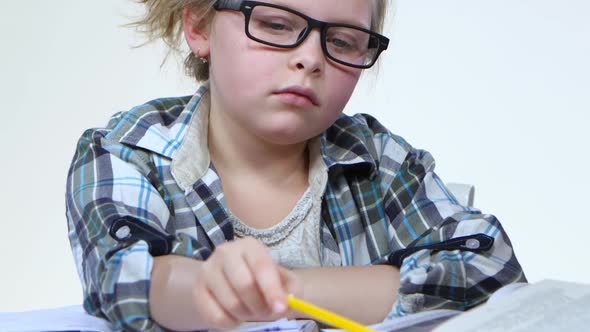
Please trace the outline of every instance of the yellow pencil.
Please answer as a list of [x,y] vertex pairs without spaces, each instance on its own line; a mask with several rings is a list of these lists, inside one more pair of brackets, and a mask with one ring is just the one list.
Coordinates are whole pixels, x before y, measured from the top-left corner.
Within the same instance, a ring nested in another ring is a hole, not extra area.
[[288,295],[288,305],[295,310],[303,313],[317,320],[332,326],[352,332],[375,332],[377,331],[361,324],[345,318],[334,313],[311,304],[302,300],[298,299],[291,295]]

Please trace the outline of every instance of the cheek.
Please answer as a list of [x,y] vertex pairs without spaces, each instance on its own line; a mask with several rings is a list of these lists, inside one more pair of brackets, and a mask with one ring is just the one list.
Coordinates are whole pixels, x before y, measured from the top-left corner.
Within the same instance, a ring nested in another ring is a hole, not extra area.
[[265,68],[260,65],[264,62],[258,60],[259,55],[253,56],[253,52],[249,51],[249,40],[243,31],[243,21],[237,19],[233,17],[225,18],[219,19],[214,27],[215,32],[210,41],[212,62],[210,66],[211,72],[210,78],[216,80],[223,89],[238,92],[245,86],[249,86],[249,82],[255,79],[257,73]]
[[[248,42],[240,39],[236,39],[234,44],[228,43],[219,43],[216,50],[211,68],[211,76],[221,83],[224,88],[239,94],[241,91],[254,89],[264,87],[265,82],[271,82],[277,78],[277,57],[271,52],[262,50],[252,49]],[[251,92],[248,95],[254,96]]]
[[360,71],[338,71],[333,73],[328,81],[333,83],[328,85],[328,97],[330,113],[340,114],[348,102],[355,88],[360,76]]

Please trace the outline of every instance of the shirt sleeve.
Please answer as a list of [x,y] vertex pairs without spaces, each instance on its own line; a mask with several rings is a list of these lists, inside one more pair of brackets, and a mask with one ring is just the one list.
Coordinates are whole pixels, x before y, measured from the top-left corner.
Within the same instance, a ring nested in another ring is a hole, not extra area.
[[[66,210],[70,240],[83,289],[85,310],[89,313],[109,320],[117,330],[134,331],[161,331],[161,327],[150,318],[148,301],[150,278],[153,261],[148,245],[144,240],[121,244],[109,235],[109,227],[116,220],[123,217],[130,217],[166,235],[167,224],[172,220],[170,211],[158,189],[164,187],[158,181],[157,172],[144,153],[109,140],[105,130],[89,130],[81,138],[68,174],[66,193]],[[188,236],[183,234],[173,236],[172,253],[205,260],[210,254],[210,249]]]
[[510,283],[527,281],[514,254],[510,240],[497,218],[489,214],[484,214],[477,210],[460,205],[456,199],[434,171],[435,162],[428,152],[411,148],[401,163],[396,162],[391,156],[400,155],[399,145],[395,145],[392,151],[390,147],[383,147],[383,151],[391,150],[392,154],[381,159],[382,188],[386,188],[384,196],[384,204],[394,230],[391,242],[397,250],[409,249],[421,246],[429,246],[452,241],[448,240],[482,234],[494,240],[491,247],[486,250],[477,251],[458,249],[426,249],[418,250],[405,256],[400,267],[400,287],[398,297],[387,319],[431,309],[445,309],[466,310],[486,301],[495,290]]

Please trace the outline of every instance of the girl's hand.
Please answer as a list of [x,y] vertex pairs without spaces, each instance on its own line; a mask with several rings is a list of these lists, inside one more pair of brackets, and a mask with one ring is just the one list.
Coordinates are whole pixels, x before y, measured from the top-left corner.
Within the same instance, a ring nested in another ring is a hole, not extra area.
[[288,314],[286,295],[290,293],[302,297],[302,285],[294,273],[274,263],[265,246],[253,238],[245,238],[222,244],[215,249],[213,253],[201,266],[201,270],[194,291],[195,307],[198,308],[197,319],[205,325],[214,328],[229,329],[247,321],[263,321],[274,320],[284,317]]

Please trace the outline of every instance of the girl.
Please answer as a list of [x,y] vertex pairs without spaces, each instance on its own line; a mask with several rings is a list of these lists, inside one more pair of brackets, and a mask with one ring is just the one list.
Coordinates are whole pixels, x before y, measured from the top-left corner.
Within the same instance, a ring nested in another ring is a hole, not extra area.
[[290,293],[366,324],[434,308],[468,309],[485,301],[490,293],[505,284],[525,280],[503,228],[493,216],[459,205],[433,171],[435,163],[429,153],[414,148],[367,115],[348,116],[341,114],[363,70],[372,66],[388,45],[388,39],[381,35],[386,4],[384,0],[267,0],[263,2],[234,0],[142,0],[149,12],[139,25],[176,48],[183,39],[192,51],[185,64],[197,81],[204,81],[193,96],[155,100],[113,117],[105,128],[87,130],[80,140],[68,177],[66,201],[70,238],[85,292],[85,307],[89,313],[109,319],[115,327],[127,330],[191,330],[234,327],[241,322],[299,316],[286,308],[286,295]]

